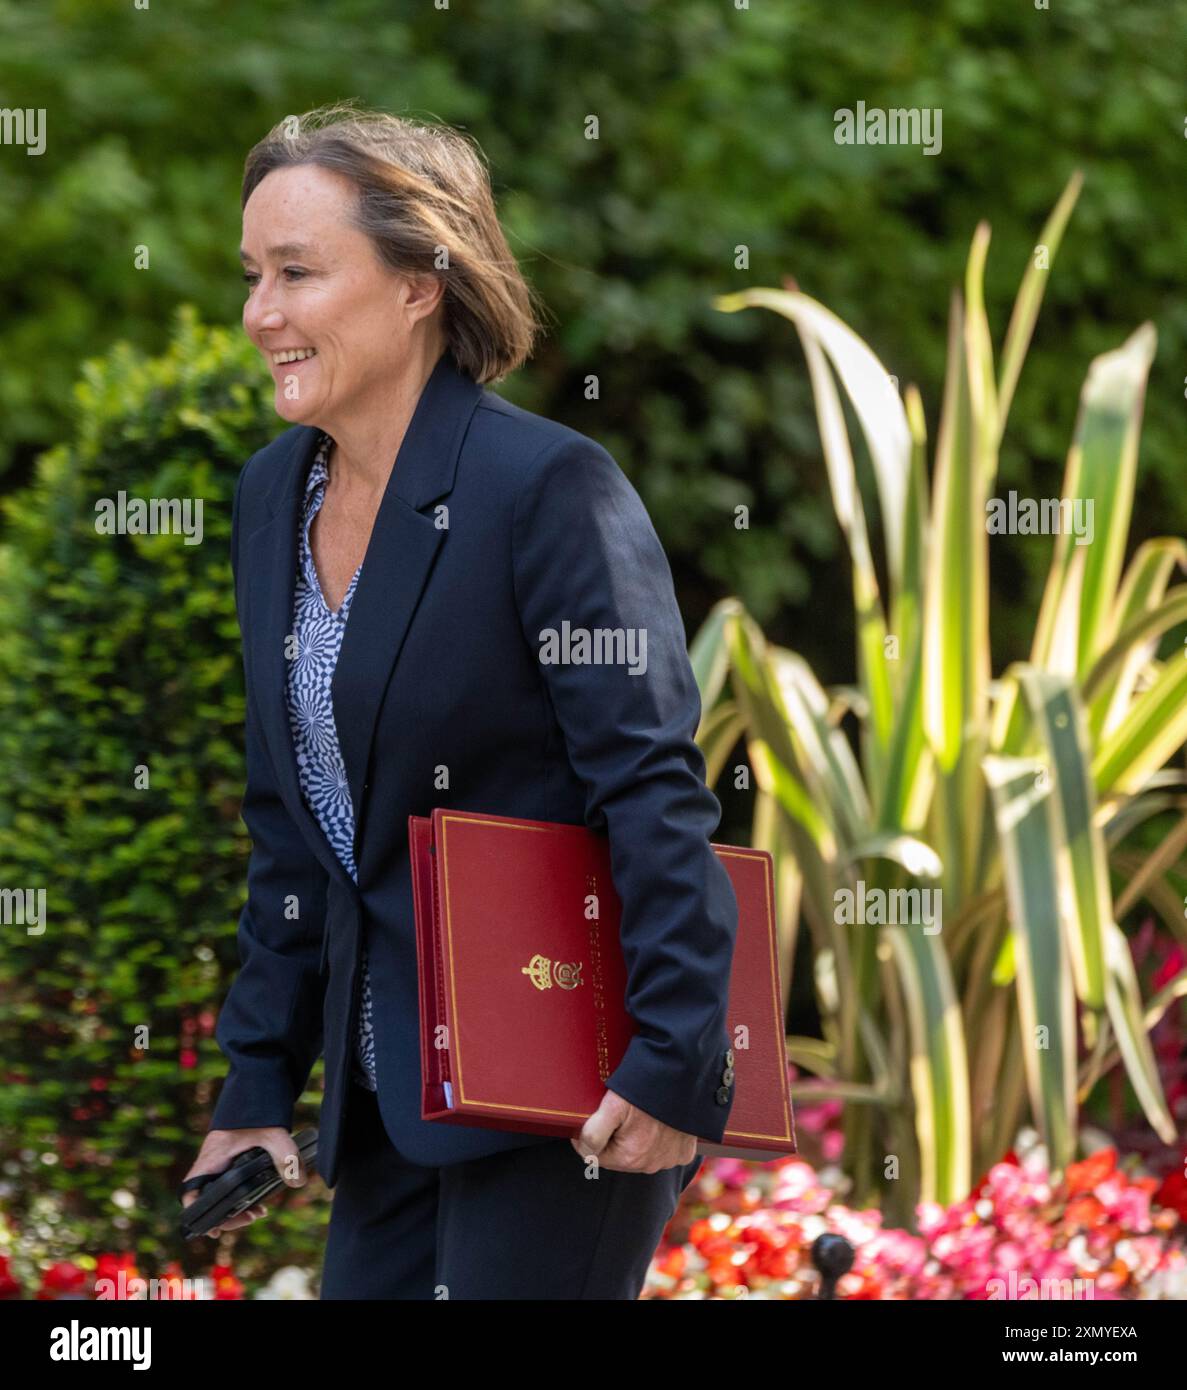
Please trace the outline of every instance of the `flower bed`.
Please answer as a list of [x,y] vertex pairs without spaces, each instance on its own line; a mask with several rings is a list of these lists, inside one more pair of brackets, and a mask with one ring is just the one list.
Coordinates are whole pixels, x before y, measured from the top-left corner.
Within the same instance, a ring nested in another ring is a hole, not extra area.
[[[821,1280],[810,1258],[813,1241],[827,1232],[845,1237],[855,1249],[854,1267],[838,1281],[837,1296],[842,1299],[1187,1298],[1187,1183],[1179,1169],[1163,1180],[1119,1168],[1115,1149],[1103,1149],[1069,1168],[1060,1184],[1051,1185],[1042,1148],[1021,1145],[1023,1157],[1012,1152],[990,1170],[967,1200],[947,1208],[923,1204],[918,1209],[919,1235],[884,1227],[878,1210],[855,1211],[844,1205],[832,1181],[840,1172],[828,1165],[819,1172],[801,1158],[760,1164],[724,1159],[707,1160],[669,1224],[641,1294],[644,1299],[816,1298]],[[316,1296],[316,1274],[287,1265],[262,1283],[244,1285],[229,1263],[212,1264],[205,1276],[186,1279],[176,1263],[160,1271],[141,1271],[132,1252],[58,1260],[39,1269],[21,1257],[19,1235],[0,1218],[0,1298],[310,1299]]]
[[686,1192],[649,1271],[643,1298],[733,1298],[800,1299],[817,1297],[821,1279],[810,1258],[813,1241],[825,1232],[844,1236],[856,1250],[853,1267],[837,1284],[838,1299],[880,1299],[1187,1298],[1187,1185],[1178,1172],[1164,1180],[1122,1172],[1114,1149],[1104,1149],[1069,1167],[1062,1181],[1052,1186],[1041,1147],[1020,1158],[1013,1152],[991,1169],[967,1200],[947,1208],[923,1203],[917,1210],[920,1235],[883,1227],[880,1212],[850,1210],[812,1165],[799,1159],[759,1164],[723,1159],[709,1160]]

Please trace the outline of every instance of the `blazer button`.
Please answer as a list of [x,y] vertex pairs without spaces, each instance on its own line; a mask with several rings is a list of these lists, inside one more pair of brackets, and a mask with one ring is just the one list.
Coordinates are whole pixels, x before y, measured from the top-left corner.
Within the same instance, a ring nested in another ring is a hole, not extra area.
[[719,1087],[716,1093],[716,1100],[719,1105],[724,1105],[728,1103],[731,1097],[731,1093],[728,1086],[723,1085]]
[[728,1049],[725,1055],[726,1066],[730,1068],[734,1067],[734,1054],[732,1049]]
[[735,1073],[732,1067],[728,1067],[723,1071],[721,1079],[726,1086],[732,1085],[734,1079]]

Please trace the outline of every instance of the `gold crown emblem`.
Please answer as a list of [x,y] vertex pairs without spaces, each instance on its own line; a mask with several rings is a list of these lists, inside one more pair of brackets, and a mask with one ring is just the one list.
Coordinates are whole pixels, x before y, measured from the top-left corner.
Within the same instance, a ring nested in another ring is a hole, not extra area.
[[568,963],[558,961],[554,963],[547,957],[537,953],[531,959],[528,966],[521,967],[521,973],[528,975],[535,987],[540,990],[550,989],[554,983],[562,989],[573,989],[582,983],[580,976],[582,962]]

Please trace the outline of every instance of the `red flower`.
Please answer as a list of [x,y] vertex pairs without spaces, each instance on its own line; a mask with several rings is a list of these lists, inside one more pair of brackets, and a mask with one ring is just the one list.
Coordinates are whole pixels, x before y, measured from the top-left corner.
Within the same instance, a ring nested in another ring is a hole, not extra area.
[[237,1300],[243,1298],[243,1285],[234,1275],[226,1275],[216,1279],[215,1294],[215,1300]]
[[180,1053],[180,1065],[184,1068],[192,1068],[196,1066],[198,1059],[196,1051],[190,1048],[183,1048]]
[[15,1297],[19,1294],[21,1286],[10,1273],[8,1256],[0,1256],[0,1298],[8,1298]]
[[215,1300],[234,1300],[243,1298],[243,1285],[233,1273],[230,1265],[213,1265],[211,1271],[211,1276],[215,1285]]
[[852,1271],[841,1277],[837,1292],[844,1297],[846,1301],[859,1301],[882,1300],[885,1286],[876,1271],[870,1270],[860,1273]]
[[748,1284],[744,1273],[734,1261],[731,1253],[718,1254],[708,1261],[706,1272],[714,1288]]
[[1176,944],[1166,955],[1152,978],[1152,987],[1156,990],[1161,988],[1177,975],[1187,964],[1187,958],[1182,947]]
[[48,1300],[65,1293],[78,1293],[84,1291],[87,1281],[86,1272],[70,1261],[62,1261],[51,1265],[49,1269],[43,1272],[41,1287],[37,1295],[38,1300]]
[[1085,1227],[1095,1227],[1104,1220],[1105,1208],[1098,1199],[1090,1194],[1084,1194],[1069,1200],[1065,1212],[1065,1220],[1069,1225]]
[[1179,1168],[1167,1174],[1151,1199],[1157,1205],[1174,1210],[1182,1220],[1187,1221],[1187,1177]]
[[133,1252],[127,1251],[119,1255],[108,1252],[100,1254],[97,1258],[95,1276],[96,1280],[105,1279],[117,1280],[120,1269],[124,1270],[126,1279],[137,1278],[136,1258]]
[[1085,1192],[1092,1192],[1096,1186],[1115,1171],[1117,1154],[1115,1148],[1108,1148],[1099,1151],[1078,1163],[1070,1164],[1066,1170],[1065,1181],[1069,1195]]
[[789,1242],[780,1248],[767,1252],[759,1262],[759,1272],[772,1279],[779,1280],[790,1278],[801,1266],[801,1253],[799,1248]]

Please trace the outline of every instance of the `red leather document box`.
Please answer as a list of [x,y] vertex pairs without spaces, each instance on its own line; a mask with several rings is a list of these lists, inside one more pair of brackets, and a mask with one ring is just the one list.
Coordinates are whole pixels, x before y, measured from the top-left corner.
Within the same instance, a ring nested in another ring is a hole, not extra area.
[[[620,901],[612,881],[608,838],[585,827],[436,808],[430,817],[408,818],[418,959],[424,1120],[573,1137],[603,1099],[605,1079],[616,1069],[636,1029],[625,1008],[626,969],[619,939]],[[699,1154],[764,1160],[797,1152],[787,1071],[775,928],[772,860],[765,851],[714,844],[739,901],[739,920],[729,992],[727,1045],[734,1049],[735,1094],[723,1143],[700,1141]]]

